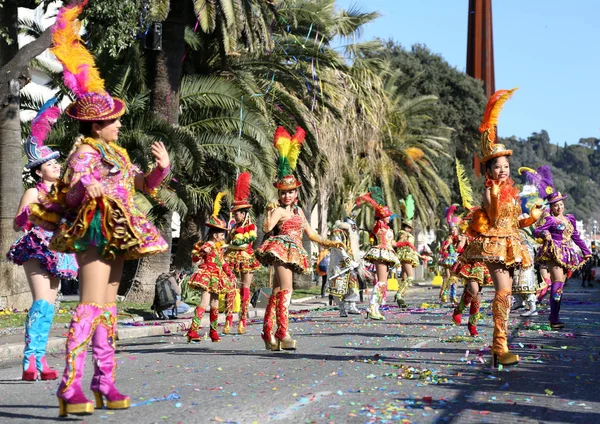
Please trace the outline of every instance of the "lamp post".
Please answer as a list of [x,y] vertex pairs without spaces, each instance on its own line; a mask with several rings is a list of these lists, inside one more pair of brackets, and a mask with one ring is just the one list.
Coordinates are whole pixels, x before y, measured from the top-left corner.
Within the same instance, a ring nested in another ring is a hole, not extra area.
[[595,267],[596,265],[597,260],[596,239],[596,233],[598,228],[597,226],[598,222],[595,218],[592,222],[592,231],[593,235],[592,244],[592,252],[594,264]]

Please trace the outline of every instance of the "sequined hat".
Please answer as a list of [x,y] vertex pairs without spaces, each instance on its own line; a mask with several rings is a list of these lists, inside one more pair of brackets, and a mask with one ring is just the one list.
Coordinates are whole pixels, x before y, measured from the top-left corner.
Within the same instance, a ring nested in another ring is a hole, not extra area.
[[52,98],[43,105],[31,123],[31,134],[26,140],[24,144],[24,149],[28,162],[25,166],[29,170],[60,156],[59,152],[54,151],[44,144],[45,139],[50,131],[52,123],[56,121],[60,115],[60,108],[53,106],[56,102],[56,98]]

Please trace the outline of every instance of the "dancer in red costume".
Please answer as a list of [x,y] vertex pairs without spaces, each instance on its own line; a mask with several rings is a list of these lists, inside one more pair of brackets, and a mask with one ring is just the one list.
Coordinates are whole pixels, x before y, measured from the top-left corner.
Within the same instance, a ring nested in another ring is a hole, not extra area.
[[[244,172],[238,176],[234,193],[234,202],[231,209],[236,223],[229,235],[226,256],[226,260],[233,271],[239,274],[242,285],[239,290],[241,303],[240,308],[238,327],[238,334],[244,334],[246,331],[250,298],[250,287],[253,280],[254,272],[260,268],[260,263],[256,260],[252,246],[257,237],[256,226],[252,221],[250,215],[251,206],[249,202],[251,176],[249,172]],[[223,332],[229,334],[232,323],[233,306],[236,292],[231,290],[227,295],[227,315],[226,322]]]
[[363,259],[375,265],[377,279],[372,290],[369,308],[367,311],[367,318],[375,320],[385,320],[379,309],[380,306],[385,304],[387,293],[387,283],[389,268],[396,267],[400,262],[394,250],[398,245],[394,240],[394,234],[389,225],[392,214],[388,206],[387,207],[380,187],[370,187],[368,193],[359,197],[356,201],[357,206],[364,204],[369,204],[375,209],[375,222],[370,235],[371,245]]
[[202,290],[201,303],[195,309],[191,325],[186,336],[189,343],[193,341],[201,341],[202,339],[198,332],[202,318],[206,310],[210,307],[210,328],[209,335],[213,343],[221,341],[218,332],[219,294],[235,293],[236,279],[224,257],[224,244],[227,227],[226,221],[220,218],[221,201],[225,193],[221,192],[216,196],[212,213],[205,225],[208,229],[206,240],[198,243],[194,246],[192,253],[192,260],[200,263],[196,272],[191,276],[188,285],[191,289]]
[[[263,231],[271,236],[256,250],[256,257],[265,266],[273,265],[274,273],[273,291],[269,299],[265,312],[262,337],[268,350],[296,350],[296,340],[292,339],[288,331],[289,309],[293,289],[292,282],[294,273],[310,274],[310,266],[308,256],[302,245],[302,236],[305,231],[310,240],[326,247],[343,247],[342,243],[324,239],[310,227],[302,210],[298,206],[298,187],[302,186],[293,174],[305,135],[304,129],[298,127],[293,137],[281,126],[275,131],[274,144],[279,153],[278,178],[274,185],[278,192],[278,204],[272,203],[267,208],[263,225]],[[277,331],[273,336],[274,316],[277,323]]]
[[504,145],[496,143],[496,124],[501,107],[514,90],[499,90],[489,100],[480,129],[482,136],[482,162],[486,167],[486,181],[482,208],[476,211],[470,223],[470,229],[477,234],[461,256],[461,262],[473,264],[480,261],[484,262],[490,271],[495,289],[495,296],[492,304],[494,327],[492,350],[492,364],[496,367],[500,365],[506,366],[517,364],[520,360],[519,356],[509,352],[507,340],[508,322],[513,271],[532,266],[532,257],[523,245],[518,229],[531,225],[538,220],[542,212],[539,207],[532,208],[528,218],[520,219],[522,213],[518,190],[510,176],[510,165],[507,157],[513,154]]
[[153,143],[152,150],[156,165],[154,170],[145,175],[131,163],[127,151],[117,144],[121,124],[119,119],[125,112],[125,103],[106,92],[92,56],[84,47],[80,38],[80,24],[77,19],[87,2],[61,8],[52,31],[53,47],[52,51],[63,66],[63,77],[65,84],[78,98],[66,108],[65,114],[80,122],[80,133],[84,136],[78,139],[68,160],[68,167],[55,195],[65,211],[50,243],[51,250],[76,254],[79,265],[80,302],[76,308],[69,329],[66,346],[66,367],[57,392],[61,417],[68,414],[83,415],[92,413],[95,407],[85,396],[81,386],[88,346],[91,341],[94,367],[91,389],[96,399],[96,407],[102,408],[105,400],[108,409],[124,409],[130,407],[130,398],[120,393],[115,386],[116,364],[115,356],[116,326],[116,298],[124,261],[164,252],[169,248],[158,231],[135,206],[134,197],[136,188],[154,196],[170,170],[170,159],[163,143]]

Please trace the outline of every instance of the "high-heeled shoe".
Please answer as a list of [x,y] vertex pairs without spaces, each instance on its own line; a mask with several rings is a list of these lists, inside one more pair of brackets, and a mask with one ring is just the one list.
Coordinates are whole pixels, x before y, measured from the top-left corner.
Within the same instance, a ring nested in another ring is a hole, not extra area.
[[296,350],[297,342],[297,341],[291,338],[292,337],[288,335],[282,340],[277,340],[277,347],[275,350],[279,351],[284,350]]
[[242,335],[246,333],[246,328],[243,322],[241,320],[238,324],[237,334]]
[[198,334],[198,330],[200,326],[202,318],[205,312],[205,309],[199,305],[195,309],[191,324],[186,336],[188,343],[194,342],[198,342],[202,341],[202,336]]
[[59,404],[59,417],[65,417],[69,415],[76,415],[80,416],[89,415],[93,414],[94,410],[93,404],[86,400],[82,402],[76,403],[67,403],[65,399],[58,398]]
[[492,366],[497,369],[499,365],[506,366],[512,366],[517,364],[520,362],[520,358],[518,354],[513,354],[508,352],[501,355],[496,353],[492,353]]
[[24,365],[27,367],[23,370],[22,375],[22,380],[27,381],[36,381],[38,378],[38,372],[37,370],[35,357],[32,353],[27,360],[27,364],[25,365],[25,359],[24,361]]
[[40,361],[42,365],[42,369],[40,373],[40,379],[44,381],[47,380],[54,380],[58,379],[58,372],[48,366],[47,361],[45,356],[43,356],[40,360]]
[[130,406],[130,397],[125,397],[121,399],[110,400],[109,397],[99,392],[93,392],[95,396],[96,409],[101,409],[105,406],[104,399],[106,397],[106,406],[108,410],[128,409]]
[[468,323],[467,328],[468,326],[468,330],[471,336],[475,337],[479,335],[476,325],[474,325],[470,323]]
[[229,335],[231,332],[231,325],[229,321],[230,320],[226,320],[225,324],[223,328],[223,334]]
[[195,342],[201,342],[202,340],[202,336],[197,333],[197,331],[189,329],[186,335],[187,341],[188,343]]
[[377,306],[373,304],[371,304],[367,310],[366,317],[367,319],[378,320],[385,320],[385,318],[379,311]]

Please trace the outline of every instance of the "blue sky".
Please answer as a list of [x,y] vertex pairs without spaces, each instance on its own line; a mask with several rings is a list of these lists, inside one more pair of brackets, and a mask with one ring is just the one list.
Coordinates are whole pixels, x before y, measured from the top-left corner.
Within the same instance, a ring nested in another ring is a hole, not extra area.
[[[553,143],[576,143],[583,137],[600,137],[600,32],[597,27],[600,14],[600,0],[566,0],[495,0],[493,4],[493,19],[496,89],[520,87],[511,100],[505,105],[500,120],[500,135],[506,137],[513,135],[524,138],[543,129],[547,130]],[[378,11],[382,16],[365,28],[361,40],[376,38],[392,39],[406,47],[418,43],[427,45],[431,51],[439,54],[460,71],[466,70],[466,49],[468,0],[337,0],[338,7],[347,8],[354,5],[365,11]]]

